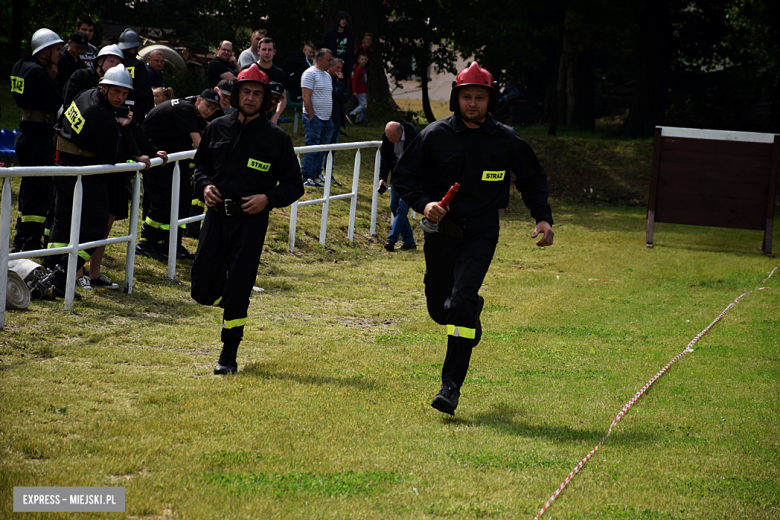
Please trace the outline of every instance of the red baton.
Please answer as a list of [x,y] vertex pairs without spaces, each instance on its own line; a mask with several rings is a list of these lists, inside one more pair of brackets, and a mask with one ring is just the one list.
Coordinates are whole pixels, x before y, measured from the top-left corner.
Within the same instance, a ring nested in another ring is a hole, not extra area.
[[457,193],[459,189],[460,184],[456,182],[448,191],[443,198],[439,204],[439,206],[446,210],[454,197]]

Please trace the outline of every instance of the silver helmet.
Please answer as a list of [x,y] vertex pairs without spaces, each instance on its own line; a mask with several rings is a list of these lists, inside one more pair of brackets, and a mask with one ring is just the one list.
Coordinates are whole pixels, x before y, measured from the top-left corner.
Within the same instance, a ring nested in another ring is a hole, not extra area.
[[124,56],[119,46],[115,44],[111,44],[104,47],[97,53],[97,58],[104,56],[112,55],[118,57],[124,61]]
[[43,28],[36,31],[33,35],[31,39],[32,54],[34,55],[45,48],[58,43],[65,43],[56,33],[51,30],[46,28]]
[[133,30],[127,27],[122,33],[119,38],[118,43],[119,49],[124,50],[130,49],[142,46],[143,44],[138,34]]
[[113,67],[107,71],[99,83],[101,85],[115,85],[133,90],[133,79],[130,73],[125,68],[123,64],[116,65],[118,66]]

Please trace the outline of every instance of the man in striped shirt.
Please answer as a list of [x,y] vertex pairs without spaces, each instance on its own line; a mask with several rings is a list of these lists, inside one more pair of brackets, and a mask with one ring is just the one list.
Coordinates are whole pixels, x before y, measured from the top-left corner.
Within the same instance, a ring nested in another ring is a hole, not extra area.
[[[315,54],[315,65],[306,70],[301,77],[301,81],[303,104],[303,120],[305,131],[305,145],[312,145],[329,144],[331,140],[331,135],[334,130],[331,119],[332,109],[332,78],[327,72],[332,60],[332,51],[324,47]],[[307,153],[302,160],[302,174],[305,187],[324,188],[323,184],[317,179],[320,175],[323,162],[326,156],[326,152]]]

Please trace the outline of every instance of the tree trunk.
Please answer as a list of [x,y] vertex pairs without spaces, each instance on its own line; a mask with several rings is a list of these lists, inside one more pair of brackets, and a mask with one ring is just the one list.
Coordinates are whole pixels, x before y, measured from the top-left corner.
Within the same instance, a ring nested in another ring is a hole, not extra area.
[[648,137],[653,135],[655,126],[663,124],[667,93],[671,68],[672,46],[672,30],[669,0],[658,0],[653,2],[648,2],[647,7],[640,15],[639,22],[640,30],[636,61],[637,65],[632,103],[629,111],[629,115],[621,129],[623,134],[633,137]]
[[560,67],[563,51],[563,42],[565,31],[565,21],[568,4],[567,0],[561,0],[560,4],[559,23],[559,34],[556,52],[556,59],[551,80],[546,95],[550,118],[550,125],[548,129],[548,135],[556,136],[560,115],[560,110],[558,94],[558,88],[560,72]]
[[595,77],[593,59],[593,51],[577,49],[571,38],[567,37],[565,45],[566,65],[566,89],[564,94],[566,98],[566,123],[568,127],[578,130],[593,130],[595,126]]
[[12,56],[17,60],[22,50],[21,44],[23,35],[22,34],[22,30],[24,25],[23,10],[26,2],[23,0],[12,0],[12,14],[10,51]]
[[433,112],[430,103],[428,88],[430,65],[426,63],[424,66],[420,62],[420,70],[419,72],[421,81],[422,105],[425,116],[429,125],[437,120]]

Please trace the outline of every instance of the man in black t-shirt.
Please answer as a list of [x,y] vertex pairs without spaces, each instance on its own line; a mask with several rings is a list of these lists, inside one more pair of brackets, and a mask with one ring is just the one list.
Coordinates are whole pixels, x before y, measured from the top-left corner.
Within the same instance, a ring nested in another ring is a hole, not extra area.
[[220,43],[217,57],[210,61],[208,67],[208,83],[210,88],[216,87],[219,82],[224,79],[231,80],[235,80],[238,73],[238,68],[237,61],[233,53],[233,44],[229,41],[224,41]]
[[259,69],[267,75],[269,81],[281,84],[283,88],[283,93],[281,101],[277,106],[275,112],[270,118],[271,122],[278,124],[278,119],[286,107],[287,103],[286,94],[286,75],[282,69],[274,65],[272,61],[276,53],[275,43],[272,38],[267,37],[260,41],[260,59],[257,63]]
[[[166,101],[155,107],[148,115],[143,124],[143,130],[159,149],[172,153],[189,150],[199,145],[202,132],[206,125],[206,119],[219,108],[219,97],[214,89],[207,89],[198,97]],[[148,198],[148,212],[142,226],[141,234],[135,253],[164,261],[167,257],[167,238],[170,227],[171,197],[174,164],[170,163],[153,169],[143,177],[144,199]],[[189,216],[191,196],[191,185],[189,171],[186,165],[180,168],[179,219]],[[177,249],[184,258],[190,254],[185,252],[179,243]]]

